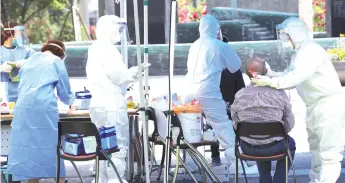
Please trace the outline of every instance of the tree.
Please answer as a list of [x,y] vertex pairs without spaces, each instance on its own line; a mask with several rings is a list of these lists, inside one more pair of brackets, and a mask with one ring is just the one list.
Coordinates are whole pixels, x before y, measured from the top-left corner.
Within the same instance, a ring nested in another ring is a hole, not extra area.
[[[59,39],[63,41],[69,41],[73,40],[73,33],[72,18],[69,16],[68,20],[66,18],[71,7],[71,3],[70,0],[1,0],[1,19],[2,23],[6,23],[10,20],[15,21],[21,24],[25,24],[31,43],[40,43],[44,42],[48,39]],[[64,24],[64,29],[62,29],[62,24]]]

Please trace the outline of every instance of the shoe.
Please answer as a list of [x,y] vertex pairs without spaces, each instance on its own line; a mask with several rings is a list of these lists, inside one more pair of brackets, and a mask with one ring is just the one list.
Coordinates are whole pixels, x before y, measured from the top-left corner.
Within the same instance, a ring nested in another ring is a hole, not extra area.
[[[178,169],[178,174],[182,174],[186,173],[187,175],[187,171],[185,171],[185,168],[181,167]],[[189,169],[191,168],[187,169],[193,174],[198,172],[198,169]],[[175,169],[177,168],[171,168],[169,172],[170,172],[170,174],[174,175],[175,173]]]
[[216,157],[212,158],[212,160],[211,165],[214,166],[221,166],[222,165],[220,157]]
[[256,164],[256,162],[254,161],[245,161],[246,163],[249,167],[257,165]]
[[[243,162],[246,174],[247,175],[257,174],[259,173],[258,170],[257,165],[249,166],[248,166],[246,162]],[[229,166],[229,173],[233,175],[234,173],[235,175],[235,163],[234,163]],[[238,167],[238,172],[239,174],[243,174],[243,169],[241,164],[239,160]]]
[[89,171],[93,173],[92,174],[94,177],[96,173],[95,163],[92,165],[93,166],[89,168]]

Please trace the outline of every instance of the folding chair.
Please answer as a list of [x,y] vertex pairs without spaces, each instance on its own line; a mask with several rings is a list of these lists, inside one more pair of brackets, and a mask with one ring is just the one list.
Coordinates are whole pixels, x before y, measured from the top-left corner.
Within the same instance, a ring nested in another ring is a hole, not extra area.
[[[208,146],[216,144],[218,142],[208,141],[202,141],[198,143],[190,143],[184,139],[183,131],[181,123],[177,115],[173,113],[172,118],[172,124],[180,129],[179,134],[177,138],[177,143],[176,145],[172,145],[171,148],[176,149],[181,149],[186,150],[198,167],[199,169],[204,171],[208,176],[211,180],[213,182],[222,182],[215,171],[213,169],[206,159],[197,149],[199,147],[204,146]],[[187,172],[194,181],[197,181],[194,177],[184,164],[181,163],[187,171]],[[180,143],[183,142],[183,144]],[[178,168],[180,167],[175,167]],[[205,181],[207,180],[202,180]]]
[[[151,166],[152,168],[151,173],[155,171],[159,171],[157,179],[157,181],[159,181],[162,174],[162,170],[164,169],[165,151],[166,151],[164,138],[158,134],[158,122],[156,116],[155,109],[151,107],[147,107],[149,108],[146,111],[146,113],[148,117],[148,119],[153,121],[154,125],[154,129],[150,137],[149,136],[149,141],[152,142],[151,151],[151,160],[155,161],[154,158],[154,150],[156,145],[161,145],[163,146],[163,150],[160,164],[158,166],[157,163],[153,166]],[[166,114],[164,111],[163,113],[166,115]]]
[[[177,115],[173,114],[172,117],[172,125],[180,128],[180,133],[178,139],[178,144],[174,145],[172,145],[170,150],[169,151],[170,154],[172,154],[176,155],[177,153],[176,148],[177,150],[177,146],[182,150],[186,150],[191,156],[191,158],[195,161],[199,168],[206,170],[206,172],[210,177],[212,179],[217,181],[213,181],[215,182],[220,182],[220,181],[216,174],[208,164],[206,160],[196,149],[198,147],[212,145],[218,142],[209,142],[205,141],[198,143],[194,143],[190,144],[183,138],[183,134],[182,127],[178,118]],[[154,130],[149,140],[154,143],[152,144],[159,145],[163,145],[163,150],[162,159],[160,163],[160,165],[158,165],[159,174],[157,180],[158,182],[160,179],[160,177],[162,173],[162,169],[164,168],[164,163],[165,159],[164,157],[166,149],[165,146],[165,139],[158,134],[158,129],[157,120],[155,116],[155,110],[151,107],[146,111],[150,121],[151,119],[154,123]],[[181,165],[186,169],[187,173],[192,179],[195,182],[197,182],[195,178],[192,173],[188,170],[185,164],[183,159],[179,157],[175,157],[179,159]],[[170,167],[171,163],[171,157],[166,165]],[[167,112],[163,110],[163,112],[167,117]],[[184,142],[186,143],[181,145],[180,140]]]
[[[237,130],[235,130],[236,135],[235,144],[236,168],[235,183],[238,183],[238,159],[242,160],[257,161],[273,161],[280,160],[285,158],[286,166],[286,183],[288,182],[288,160],[290,159],[293,171],[294,181],[297,182],[296,179],[295,170],[290,151],[288,143],[288,135],[282,123],[280,122],[258,123],[254,123],[242,121],[243,122],[238,122],[237,126]],[[244,137],[257,140],[262,140],[269,139],[273,137],[284,137],[285,147],[286,148],[284,153],[271,156],[252,156],[242,153],[241,154],[239,150],[240,144],[240,137]],[[247,183],[248,183],[245,171],[244,169],[244,175]]]
[[[156,117],[154,108],[150,107],[147,108],[146,113],[147,115],[149,120],[152,120],[154,125],[154,129],[152,133],[149,137],[149,141],[152,143],[151,148],[153,150],[149,151],[151,152],[151,161],[153,162],[151,167],[152,169],[150,173],[151,173],[158,170],[161,172],[164,167],[164,160],[165,150],[163,141],[161,141],[160,134],[159,136],[158,129],[157,119]],[[160,164],[161,165],[157,165],[155,158],[154,154],[155,146],[157,145],[162,145],[163,147],[163,151]],[[154,162],[156,165],[153,165]],[[156,166],[155,167],[155,168],[152,167]],[[157,177],[160,178],[160,177],[161,176]]]
[[[80,121],[76,122],[70,121],[62,121],[58,123],[58,134],[57,157],[57,175],[56,182],[58,183],[60,178],[60,158],[71,161],[71,162],[75,169],[82,183],[83,181],[81,176],[74,162],[75,161],[83,161],[96,160],[96,183],[98,183],[99,179],[99,160],[108,160],[108,161],[114,170],[120,182],[120,183],[124,183],[123,182],[114,164],[108,155],[119,151],[118,149],[106,151],[103,150],[101,146],[101,139],[97,128],[94,123],[87,121]],[[90,136],[94,136],[96,139],[96,152],[92,154],[88,155],[76,156],[69,155],[64,153],[62,149],[62,145],[61,138],[69,134],[81,134],[85,136],[85,137]]]

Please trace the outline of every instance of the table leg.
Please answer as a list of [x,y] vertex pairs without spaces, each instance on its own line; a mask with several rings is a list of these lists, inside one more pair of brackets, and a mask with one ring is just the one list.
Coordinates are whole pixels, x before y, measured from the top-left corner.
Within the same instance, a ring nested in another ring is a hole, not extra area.
[[134,118],[133,116],[129,116],[129,140],[128,151],[127,168],[127,179],[128,181],[132,181],[133,180],[134,170],[134,159],[133,142],[133,128]]
[[134,127],[135,138],[136,138],[138,146],[137,153],[140,156],[138,157],[137,155],[137,173],[141,178],[142,174],[142,162],[143,158],[142,153],[141,142],[139,130],[139,116],[135,116]]

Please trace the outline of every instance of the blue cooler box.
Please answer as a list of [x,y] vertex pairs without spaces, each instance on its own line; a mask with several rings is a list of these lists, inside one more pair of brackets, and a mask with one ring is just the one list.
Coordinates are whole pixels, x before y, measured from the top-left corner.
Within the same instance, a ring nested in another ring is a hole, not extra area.
[[[62,147],[63,152],[69,155],[76,156],[86,155],[93,154],[96,152],[96,141],[95,137],[89,136],[91,137],[84,137],[84,135],[80,134],[69,134],[64,137],[63,144],[63,149]],[[116,150],[118,147],[117,139],[116,134],[116,130],[114,126],[110,127],[100,127],[99,130],[99,135],[101,139],[101,143],[102,149],[106,151],[109,150]]]
[[118,146],[116,134],[116,130],[114,126],[110,127],[103,127],[99,128],[100,138],[101,136],[102,149],[105,150],[114,150],[118,148]]
[[91,94],[88,90],[84,90],[86,91],[75,92],[76,100],[76,104],[79,110],[88,110],[90,105]]

